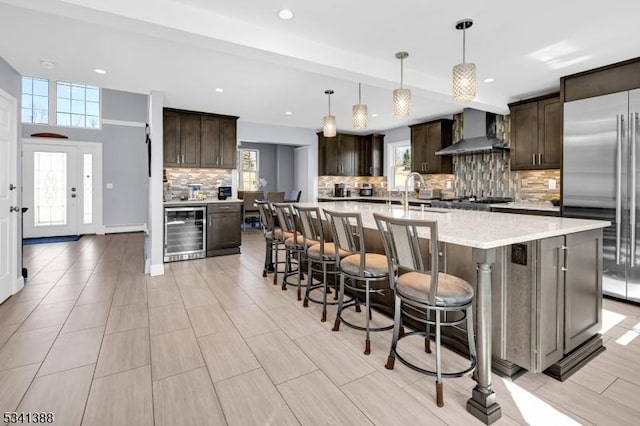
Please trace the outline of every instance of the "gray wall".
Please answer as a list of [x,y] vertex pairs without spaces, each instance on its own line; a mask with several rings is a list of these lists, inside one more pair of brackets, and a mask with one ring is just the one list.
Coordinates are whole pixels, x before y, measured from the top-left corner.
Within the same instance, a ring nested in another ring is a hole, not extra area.
[[285,192],[286,197],[293,188],[294,182],[294,172],[293,167],[295,146],[264,143],[259,143],[241,142],[239,148],[242,149],[255,149],[259,151],[259,177],[265,178],[268,182],[267,186],[263,189],[264,193],[271,191]]
[[[148,195],[147,150],[145,142],[145,128],[103,123],[101,130],[25,124],[22,125],[23,138],[38,132],[52,132],[64,134],[71,140],[89,142],[101,142],[103,146],[103,221],[105,226],[133,226],[147,223],[148,211]],[[102,89],[102,119],[143,123],[147,121],[148,113],[148,96],[115,90]],[[113,189],[106,189],[106,183],[113,183]]]
[[[0,88],[11,95],[16,98],[18,105],[18,120],[19,120],[21,97],[21,77],[17,71],[12,67],[0,56]],[[22,245],[22,218],[20,214],[18,217],[18,236],[15,242],[17,249],[17,262],[18,266],[17,271],[19,276],[21,273],[22,257],[22,253],[21,249]],[[21,161],[19,161],[20,157],[18,155],[17,168],[17,180],[16,187],[21,188],[22,184]],[[22,206],[22,195],[21,191],[18,191],[18,201],[17,205]],[[20,126],[17,126],[17,137],[19,141],[21,138],[21,130]]]

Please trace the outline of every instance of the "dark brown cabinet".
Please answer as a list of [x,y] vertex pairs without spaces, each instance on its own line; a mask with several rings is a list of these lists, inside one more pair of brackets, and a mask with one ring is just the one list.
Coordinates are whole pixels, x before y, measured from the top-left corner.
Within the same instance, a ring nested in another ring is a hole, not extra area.
[[163,149],[164,165],[167,167],[200,167],[200,126],[198,117],[186,113],[182,113],[177,111],[165,110],[163,116]]
[[205,167],[231,169],[236,168],[236,154],[237,150],[236,143],[236,122],[235,118],[225,118],[209,115],[201,115],[201,133],[202,137],[201,160],[201,167]]
[[164,167],[206,167],[232,169],[236,167],[236,117],[177,110],[166,108],[163,112],[163,131]]
[[560,169],[562,149],[562,126],[561,105],[559,97],[555,96],[541,98],[510,104],[511,130],[511,170]]
[[384,135],[375,134],[365,135],[337,134],[336,137],[327,138],[319,131],[318,136],[318,174],[322,176],[330,175],[339,176],[383,176],[383,145]]
[[410,126],[411,132],[411,155],[412,171],[425,174],[448,174],[452,173],[452,160],[451,156],[437,156],[436,152],[452,144],[453,132],[453,120],[444,119],[424,123]]
[[239,253],[241,242],[241,203],[214,203],[208,204],[207,211],[207,256],[213,256]]
[[361,176],[383,176],[383,164],[384,152],[383,145],[384,135],[376,134],[361,136],[357,136],[357,151],[358,155],[357,160],[357,171],[356,175]]

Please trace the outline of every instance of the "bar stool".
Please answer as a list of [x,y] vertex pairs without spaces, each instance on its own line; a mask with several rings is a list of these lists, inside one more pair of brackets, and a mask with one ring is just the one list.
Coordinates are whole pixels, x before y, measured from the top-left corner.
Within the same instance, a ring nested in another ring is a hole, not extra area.
[[[322,312],[321,321],[326,322],[326,306],[338,304],[338,302],[327,302],[327,294],[330,293],[328,280],[329,276],[337,277],[340,271],[334,268],[330,271],[329,267],[337,265],[336,258],[341,258],[347,255],[347,252],[340,250],[336,251],[335,243],[325,241],[324,234],[321,222],[321,215],[319,207],[306,207],[294,206],[297,212],[300,222],[304,245],[305,245],[308,264],[308,280],[303,303],[303,307],[308,307],[309,300],[315,303],[322,304]],[[323,295],[322,300],[315,299],[310,292],[321,288]],[[313,272],[322,273],[322,282],[315,284],[313,282]],[[334,299],[338,299],[337,288]],[[314,245],[313,242],[319,242]],[[318,264],[321,268],[317,268]]]
[[[371,350],[370,339],[370,332],[384,331],[393,328],[393,324],[381,327],[370,327],[371,311],[371,306],[383,306],[378,303],[372,303],[370,299],[371,293],[382,294],[386,291],[390,291],[388,262],[386,256],[379,254],[366,252],[361,214],[357,212],[338,212],[324,209],[324,213],[332,232],[334,243],[338,249],[349,253],[346,257],[335,260],[340,264],[336,266],[340,271],[340,279],[339,302],[334,325],[332,331],[339,331],[341,321],[353,329],[364,331],[366,335],[364,355],[369,355]],[[357,296],[349,303],[343,303],[345,287],[356,294],[365,293],[365,327],[359,326],[346,321],[342,316],[342,312],[346,308],[353,306],[359,307]],[[377,284],[376,288],[372,287]]]
[[[473,287],[463,279],[444,273],[438,272],[439,253],[437,221],[394,218],[373,213],[375,220],[382,237],[387,257],[391,288],[395,289],[395,308],[393,337],[389,356],[385,367],[393,370],[395,358],[414,370],[436,377],[436,402],[439,407],[444,406],[442,378],[461,377],[471,373],[475,368],[477,362],[474,335],[472,304],[474,293]],[[466,321],[467,339],[469,350],[470,368],[457,372],[442,372],[441,361],[441,327],[456,325]],[[397,346],[400,339],[417,334],[425,337],[425,351],[429,353],[430,326],[435,326],[436,370],[427,370],[410,363],[398,353]],[[403,314],[412,319],[425,325],[425,331],[416,331],[400,335]],[[458,312],[453,319],[449,319],[447,313]],[[430,262],[427,261],[426,247],[430,250]],[[427,246],[423,243],[426,239],[430,240]]]
[[[278,260],[278,251],[285,251],[284,243],[287,238],[293,234],[284,233],[282,229],[276,227],[271,204],[267,201],[256,201],[260,215],[261,224],[266,245],[265,248],[265,262],[263,272],[263,277],[266,277],[268,272],[274,272],[273,285],[277,284],[278,265],[286,262]],[[275,260],[272,258],[275,254]]]
[[[297,298],[301,301],[301,295],[302,281],[304,277],[302,266],[303,256],[306,252],[306,249],[303,235],[298,231],[297,218],[292,204],[288,203],[272,203],[281,228],[285,235],[292,235],[284,240],[285,252],[285,271],[282,283],[282,290],[287,290],[287,285],[297,285]],[[298,275],[297,283],[290,282],[289,278]],[[295,255],[296,266],[295,271],[292,267],[292,261]],[[318,244],[318,241],[313,241],[309,240],[309,245]]]

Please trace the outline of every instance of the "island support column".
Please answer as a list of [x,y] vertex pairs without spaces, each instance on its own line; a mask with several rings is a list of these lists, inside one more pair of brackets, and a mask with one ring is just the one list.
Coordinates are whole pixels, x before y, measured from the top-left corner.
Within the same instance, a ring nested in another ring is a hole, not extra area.
[[477,362],[476,373],[477,383],[472,392],[472,396],[467,402],[467,411],[485,423],[491,424],[502,417],[501,408],[495,400],[495,394],[491,388],[491,347],[492,343],[491,326],[492,311],[491,300],[491,265],[496,261],[496,249],[480,249],[474,248],[472,252],[473,261],[477,263],[477,286],[476,291],[477,333],[476,339],[477,345]]

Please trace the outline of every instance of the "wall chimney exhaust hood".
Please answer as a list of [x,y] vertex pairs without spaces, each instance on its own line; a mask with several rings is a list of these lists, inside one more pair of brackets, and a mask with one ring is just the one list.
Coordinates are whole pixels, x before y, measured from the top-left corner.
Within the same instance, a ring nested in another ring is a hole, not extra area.
[[488,112],[468,108],[463,110],[463,139],[459,142],[451,145],[437,152],[436,155],[462,155],[489,152],[509,151],[510,149],[504,142],[496,138],[496,114]]

